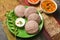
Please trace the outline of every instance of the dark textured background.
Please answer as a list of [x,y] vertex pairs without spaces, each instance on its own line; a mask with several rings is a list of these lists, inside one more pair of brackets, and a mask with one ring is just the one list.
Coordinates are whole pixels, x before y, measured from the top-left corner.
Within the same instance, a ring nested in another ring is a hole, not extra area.
[[3,30],[2,23],[1,21],[0,24],[0,40],[7,40],[7,38]]

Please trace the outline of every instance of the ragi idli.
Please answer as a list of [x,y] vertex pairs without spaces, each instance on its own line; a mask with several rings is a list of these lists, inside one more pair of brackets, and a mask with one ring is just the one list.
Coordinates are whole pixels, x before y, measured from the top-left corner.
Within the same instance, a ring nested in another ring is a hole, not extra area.
[[28,21],[33,20],[34,20],[38,23],[40,23],[41,20],[40,16],[36,13],[32,14],[28,16]]
[[25,7],[22,5],[18,5],[18,7],[17,5],[15,9],[14,9],[16,16],[20,17],[24,17]]
[[25,11],[24,15],[26,16],[24,17],[28,17],[30,14],[35,13],[37,12],[35,11],[37,11],[35,7],[28,7]]
[[38,23],[36,21],[30,20],[32,21],[28,21],[25,26],[25,29],[28,34],[34,34],[38,33],[39,27],[38,28]]

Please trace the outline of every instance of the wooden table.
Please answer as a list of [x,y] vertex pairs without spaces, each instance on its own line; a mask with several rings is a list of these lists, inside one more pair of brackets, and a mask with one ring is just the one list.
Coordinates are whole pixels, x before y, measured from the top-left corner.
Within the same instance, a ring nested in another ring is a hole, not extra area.
[[[50,40],[53,39],[53,40],[60,40],[60,35],[59,34],[60,34],[60,31],[59,31],[60,30],[60,26],[56,20],[55,18],[57,18],[59,20],[59,17],[58,17],[60,15],[59,13],[60,13],[59,11],[60,9],[59,7],[58,10],[53,15],[46,15],[45,13],[42,13],[43,17],[44,17],[45,22],[44,22],[44,27],[41,33],[44,34],[46,37],[49,40],[50,37]],[[2,21],[3,22],[3,28],[9,40],[16,40],[16,37],[12,35],[9,31],[5,23],[5,20],[6,20],[5,14],[7,11],[14,9],[16,5],[21,4],[21,5],[27,5],[24,3],[24,0],[19,0],[20,1],[20,3],[18,2],[18,0],[0,0],[0,21]],[[40,39],[40,37],[39,36],[37,37],[37,36],[35,38],[30,38],[31,40],[33,40],[33,39],[36,40],[36,39]],[[38,9],[41,8],[39,6],[36,7]],[[56,1],[58,4],[60,5],[60,4],[58,3],[59,1]],[[54,29],[54,26],[58,29]],[[57,32],[54,34],[54,33],[57,30],[58,32]],[[48,21],[52,21],[48,23]],[[49,26],[49,25],[52,25],[52,26]],[[52,29],[54,29],[53,32]],[[29,39],[26,39],[26,40],[29,40]],[[56,13],[58,13],[57,15]],[[54,16],[56,17],[54,18]],[[48,21],[46,21],[47,19]],[[52,25],[52,23],[54,24]],[[58,26],[56,27],[56,25]],[[46,23],[47,22],[47,24]],[[48,24],[50,24],[48,25]],[[56,15],[56,16],[55,15]],[[50,23],[51,23],[51,24]],[[48,27],[47,26],[48,26]],[[58,28],[57,27],[58,27]],[[58,30],[59,29],[59,30]],[[50,32],[51,32],[51,33]],[[58,35],[58,36],[57,35]],[[36,38],[36,39],[35,39]],[[23,39],[24,40],[24,39]]]
[[2,21],[3,25],[4,32],[6,33],[8,40],[16,40],[16,39],[10,32],[7,27],[5,23],[6,17],[5,18],[5,13],[10,10],[14,9],[15,6],[19,4],[17,1],[18,0],[0,0],[0,21]]

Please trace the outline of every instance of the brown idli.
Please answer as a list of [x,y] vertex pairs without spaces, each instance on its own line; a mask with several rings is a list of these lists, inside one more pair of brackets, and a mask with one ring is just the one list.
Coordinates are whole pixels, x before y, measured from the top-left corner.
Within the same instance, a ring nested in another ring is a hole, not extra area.
[[30,14],[35,13],[37,12],[35,11],[37,11],[35,7],[28,7],[25,11],[24,15],[26,16],[24,17],[28,17]]
[[16,6],[14,10],[16,15],[16,16],[20,17],[24,17],[25,7],[23,5],[19,5],[17,6]]
[[32,14],[28,16],[28,21],[33,20],[34,20],[38,23],[40,23],[41,20],[40,16],[36,13]]
[[38,33],[39,27],[38,28],[38,23],[36,21],[30,20],[32,21],[28,21],[25,26],[25,28],[26,32],[30,34],[34,34]]

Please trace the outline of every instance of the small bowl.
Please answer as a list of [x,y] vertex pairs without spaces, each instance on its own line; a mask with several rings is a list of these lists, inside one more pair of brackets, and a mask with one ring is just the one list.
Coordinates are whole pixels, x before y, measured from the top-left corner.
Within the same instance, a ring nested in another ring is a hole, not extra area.
[[28,0],[28,4],[29,3],[33,5],[35,5],[39,3],[41,1],[39,0],[34,3],[29,0]]
[[[52,14],[53,13],[57,10],[57,3],[54,1],[50,0],[51,3],[52,1],[55,5],[55,10],[54,10],[50,12],[49,12],[42,8],[41,4],[40,6],[42,11],[48,14]],[[41,3],[42,4],[44,1],[41,2]]]

